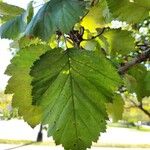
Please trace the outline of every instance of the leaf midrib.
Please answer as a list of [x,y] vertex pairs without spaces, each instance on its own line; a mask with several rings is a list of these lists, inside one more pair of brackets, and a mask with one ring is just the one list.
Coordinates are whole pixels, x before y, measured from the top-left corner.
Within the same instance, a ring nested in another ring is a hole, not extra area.
[[73,113],[75,124],[75,128],[76,132],[75,130],[76,134],[76,140],[78,149],[81,149],[79,148],[78,137],[77,124],[76,114],[75,109],[75,102],[73,94],[74,93],[73,90],[73,79],[71,73],[71,63],[69,54],[67,52],[68,60],[69,73],[70,79],[70,83],[71,93],[72,101],[73,109]]

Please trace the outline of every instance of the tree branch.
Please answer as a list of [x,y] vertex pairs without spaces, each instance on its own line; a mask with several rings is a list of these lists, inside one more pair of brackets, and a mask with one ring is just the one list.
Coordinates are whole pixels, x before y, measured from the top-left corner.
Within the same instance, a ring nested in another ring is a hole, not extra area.
[[132,60],[128,62],[123,66],[121,66],[118,70],[119,74],[123,74],[130,68],[136,65],[137,64],[147,60],[148,59],[150,59],[150,48],[148,48],[148,49],[144,51]]
[[133,105],[142,111],[150,118],[150,112],[143,107],[143,103],[141,102],[137,102],[140,104],[138,104],[132,100],[129,101],[132,102]]
[[141,101],[139,106],[138,104],[138,108],[141,110],[150,118],[150,112],[146,110],[143,106],[143,103]]

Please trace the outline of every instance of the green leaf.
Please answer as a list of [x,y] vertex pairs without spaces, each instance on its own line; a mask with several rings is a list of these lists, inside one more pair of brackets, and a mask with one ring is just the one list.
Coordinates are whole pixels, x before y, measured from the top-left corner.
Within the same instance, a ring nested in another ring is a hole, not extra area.
[[99,43],[95,40],[88,40],[90,41],[85,41],[81,42],[80,46],[81,45],[85,50],[91,50],[89,51],[93,50],[96,50],[97,48],[101,48],[100,47]]
[[36,38],[23,37],[19,40],[18,44],[19,42],[19,46],[21,49],[24,48],[29,47],[33,45],[43,44],[47,44],[46,43],[41,41],[40,39]]
[[148,89],[150,92],[150,71],[147,71],[147,73],[144,80],[144,84],[147,91]]
[[111,29],[113,30],[108,30],[103,33],[103,35],[107,40],[108,44],[106,44],[106,47],[104,42],[103,48],[107,50],[108,52],[107,48],[108,50],[108,45],[109,43],[109,48],[110,54],[114,55],[115,54],[120,54],[124,55],[130,53],[130,52],[135,50],[135,46],[134,39],[132,36],[132,32],[127,31],[118,29]]
[[150,81],[149,77],[150,71],[147,71],[145,67],[146,66],[140,65],[138,65],[129,70],[127,75],[125,77],[125,83],[129,91],[129,92],[134,93],[138,94],[137,95],[138,100],[140,101],[146,96],[150,96]]
[[107,106],[107,110],[110,116],[112,117],[113,121],[113,122],[117,122],[117,121],[122,119],[122,116],[124,108],[124,102],[120,94],[115,94],[113,98],[113,102],[112,103],[108,103]]
[[119,20],[128,22],[129,23],[137,23],[143,20],[149,16],[150,8],[150,0],[120,0],[122,1],[118,0],[107,0],[109,9],[112,14],[112,15],[115,19],[119,19]]
[[33,88],[32,95],[33,93],[33,105],[41,106],[44,113],[43,120],[43,124],[49,124],[48,131],[49,136],[52,135],[57,145],[58,144],[62,144],[66,150],[84,150],[88,147],[90,147],[93,141],[97,141],[100,132],[104,132],[106,128],[107,113],[106,112],[105,103],[110,102],[114,91],[115,91],[120,84],[120,78],[116,70],[106,58],[101,54],[97,52],[82,50],[84,49],[79,49],[71,48],[64,51],[60,48],[56,48],[47,52],[46,54],[42,55],[40,59],[34,63],[31,71],[31,75],[33,78],[32,84]]
[[8,67],[6,71],[6,74],[12,77],[9,80],[5,93],[10,94],[14,94],[13,97],[12,103],[13,107],[19,108],[19,114],[24,117],[24,120],[28,122],[33,127],[40,123],[41,119],[41,110],[40,106],[33,106],[32,103],[31,88],[32,90],[31,81],[32,79],[29,74],[30,70],[30,68],[35,60],[48,49],[50,49],[48,47],[43,45],[44,44],[39,44],[35,45],[30,45],[30,47],[25,47],[18,52],[15,57],[11,60],[11,64]]
[[0,15],[4,20],[8,20],[12,18],[17,16],[18,15],[22,14],[25,10],[19,7],[5,3],[4,2],[0,2]]
[[0,37],[3,38],[12,39],[16,39],[20,38],[23,34],[24,30],[25,32],[26,26],[27,25],[25,21],[26,19],[26,17],[24,13],[22,15],[18,16],[2,25],[0,28]]
[[83,1],[77,0],[52,0],[44,4],[44,6],[40,9],[36,15],[32,20],[27,29],[26,32],[27,35],[32,36],[38,37],[44,40],[49,40],[53,33],[54,33],[59,30],[62,32],[67,33],[71,30],[74,25],[79,21],[81,16],[84,14],[85,8],[85,4]]
[[24,32],[26,29],[27,25],[30,21],[31,18],[33,14],[33,10],[32,3],[33,2],[29,3],[27,10],[20,15],[19,15],[15,17],[9,21],[3,24],[0,28],[0,37],[3,38],[13,39],[14,40],[18,39],[23,36]]

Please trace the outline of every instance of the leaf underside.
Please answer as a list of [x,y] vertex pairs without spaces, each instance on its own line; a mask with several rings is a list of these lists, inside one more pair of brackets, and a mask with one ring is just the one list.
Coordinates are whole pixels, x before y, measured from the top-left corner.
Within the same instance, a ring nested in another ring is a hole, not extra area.
[[43,123],[49,125],[48,130],[49,137],[51,134],[57,144],[62,144],[66,150],[72,149],[73,150],[83,150],[92,145],[92,141],[97,141],[100,132],[104,132],[106,128],[106,121],[108,117],[106,112],[105,103],[110,102],[113,91],[117,89],[117,87],[120,83],[120,78],[117,73],[115,69],[111,64],[102,54],[73,48],[65,51],[59,48],[57,48],[47,52],[47,53],[41,56],[39,60],[35,62],[33,68],[32,66],[31,75],[33,78],[32,84],[33,88],[32,95],[33,93],[33,104],[38,106],[39,105],[41,106],[44,113],[43,117]]

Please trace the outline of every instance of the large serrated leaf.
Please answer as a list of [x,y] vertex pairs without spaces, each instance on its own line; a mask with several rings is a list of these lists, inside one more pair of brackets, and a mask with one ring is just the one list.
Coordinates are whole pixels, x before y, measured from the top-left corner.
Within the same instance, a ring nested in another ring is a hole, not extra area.
[[[135,45],[134,41],[135,41],[133,37],[132,36],[132,32],[127,31],[118,29],[110,29],[112,30],[108,30],[103,33],[103,36],[106,38],[109,45],[109,48],[110,54],[114,55],[115,54],[120,54],[124,55],[130,53],[130,52],[135,50]],[[103,44],[103,48],[107,50],[108,49],[108,45]]]
[[59,30],[66,33],[70,31],[75,24],[79,21],[80,17],[84,14],[85,8],[85,4],[83,1],[77,0],[52,0],[44,4],[44,5],[38,12],[34,18],[33,18],[26,31],[26,34],[30,36],[31,35],[37,37],[38,37],[44,40],[48,40],[52,35],[52,34],[58,30]]
[[125,21],[129,23],[137,23],[141,21],[149,16],[150,8],[150,0],[120,0],[122,1],[118,0],[107,0],[110,11],[115,19],[117,18],[118,19],[122,21]]
[[40,106],[33,106],[32,103],[31,88],[32,90],[31,84],[31,80],[32,80],[29,74],[30,70],[30,68],[35,60],[48,49],[48,47],[41,44],[36,44],[38,45],[30,45],[29,47],[25,47],[18,52],[15,57],[11,60],[11,64],[8,67],[6,71],[6,74],[11,76],[11,77],[6,88],[5,93],[10,94],[14,94],[13,97],[12,103],[13,107],[15,107],[19,108],[19,114],[24,117],[24,120],[28,122],[31,126],[35,126],[40,123],[41,119],[41,110]]
[[18,39],[23,36],[24,33],[26,29],[27,25],[30,21],[32,17],[33,13],[33,10],[32,3],[33,2],[29,3],[27,10],[22,13],[23,14],[18,15],[5,23],[0,27],[0,36],[1,38],[14,39],[12,40]]
[[43,124],[49,124],[48,131],[49,136],[52,135],[57,145],[58,144],[62,144],[66,150],[84,150],[88,147],[90,147],[93,141],[97,141],[100,132],[104,132],[106,128],[107,113],[106,112],[105,103],[110,102],[114,91],[115,91],[120,84],[120,78],[116,70],[106,58],[101,54],[97,52],[82,50],[84,49],[78,49],[72,48],[65,51],[59,48],[57,48],[47,52],[46,54],[42,55],[40,59],[36,61],[31,71],[31,75],[33,78],[32,84],[33,88],[32,95],[33,93],[33,105],[41,106],[44,113],[43,120]]
[[130,69],[129,70],[127,75],[126,73],[125,79],[125,83],[129,91],[129,92],[134,93],[138,94],[137,95],[138,100],[140,101],[146,96],[150,96],[150,81],[149,77],[150,75],[150,71],[147,71],[146,67],[142,65],[138,65],[134,67]]

